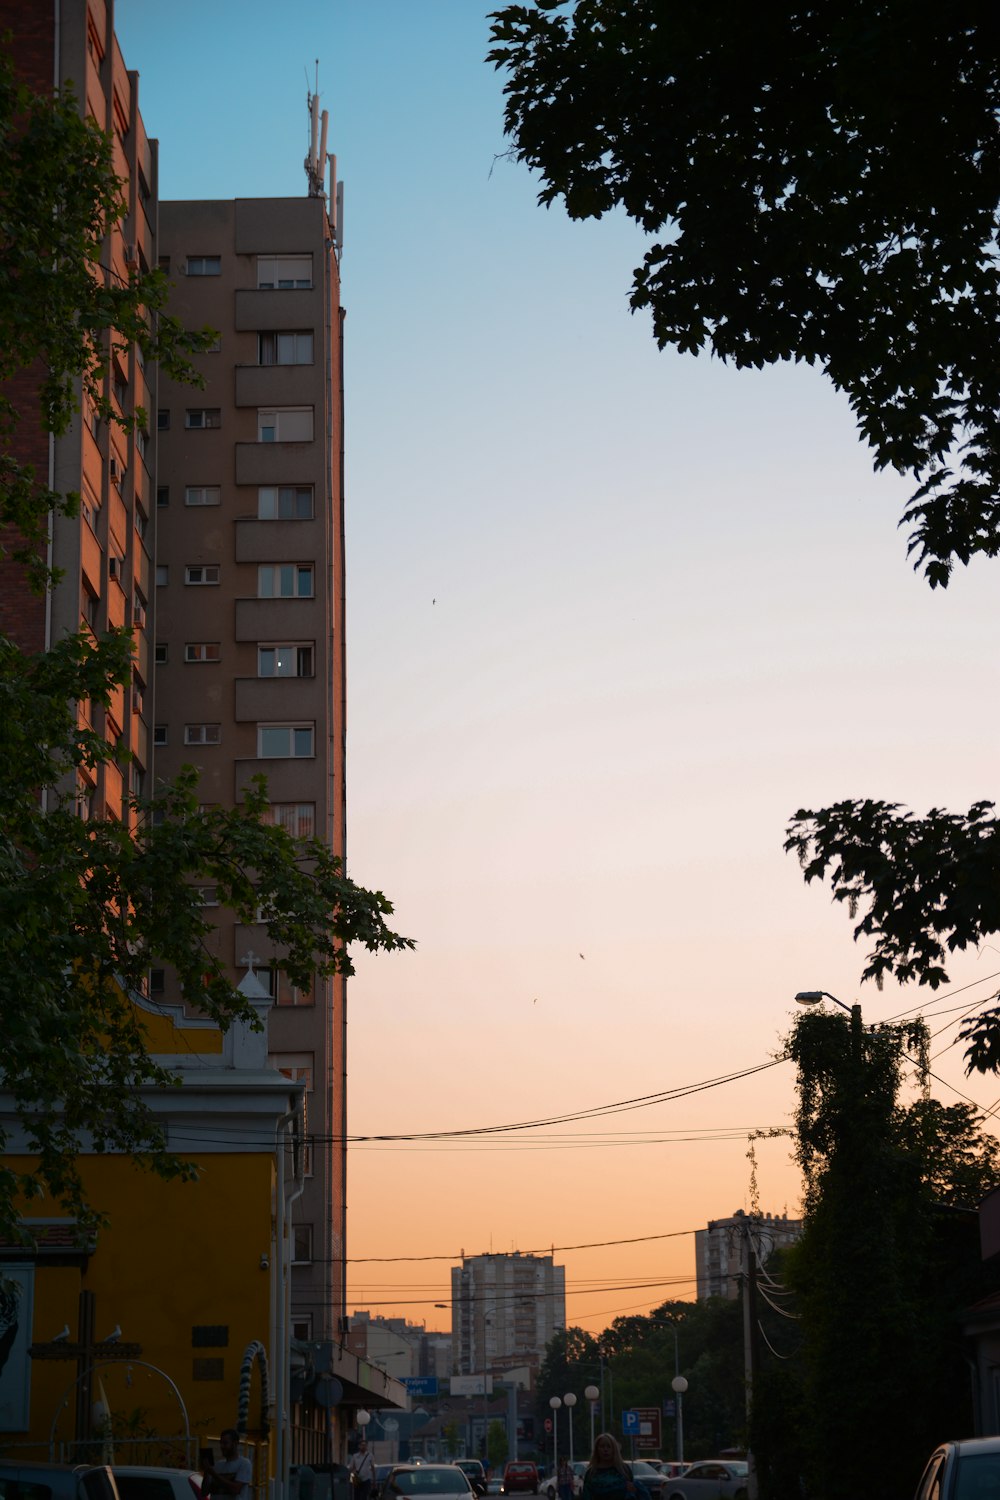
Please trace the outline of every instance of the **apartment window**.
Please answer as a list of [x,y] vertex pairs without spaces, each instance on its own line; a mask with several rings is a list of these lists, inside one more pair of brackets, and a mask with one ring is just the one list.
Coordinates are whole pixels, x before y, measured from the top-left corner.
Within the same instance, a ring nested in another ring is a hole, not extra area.
[[169,579],[169,569],[167,564],[156,565],[155,572],[155,582],[157,587],[164,587],[168,585]]
[[157,414],[157,431],[168,431],[170,428],[170,418],[171,414],[169,409],[158,409]]
[[294,838],[312,838],[315,834],[316,807],[314,802],[285,802],[283,803],[271,803],[262,813],[262,822],[282,827]]
[[140,590],[136,588],[133,595],[133,624],[141,628],[145,628],[147,616],[147,603],[143,595]]
[[293,1313],[291,1324],[293,1338],[303,1342],[311,1342],[313,1338],[313,1322],[311,1314],[299,1314]]
[[219,904],[218,900],[217,887],[213,886],[206,886],[202,887],[195,887],[198,904],[203,907],[212,906],[216,906]]
[[263,366],[280,365],[311,365],[313,361],[313,331],[268,331],[258,333],[258,363]]
[[127,405],[128,384],[126,374],[116,358],[112,363],[112,389],[119,406],[123,408]]
[[147,456],[149,441],[149,433],[140,427],[136,427],[136,444],[140,457],[145,461]]
[[169,486],[158,486],[156,492],[156,500],[157,508],[166,508],[169,504]]
[[221,274],[221,256],[215,255],[188,255],[186,266],[188,276],[216,276]]
[[216,642],[206,643],[185,643],[185,661],[189,663],[197,663],[218,662],[221,657],[220,643]]
[[165,747],[168,743],[168,726],[165,724],[155,724],[153,730],[153,741],[154,747]]
[[140,506],[136,505],[134,516],[134,523],[136,531],[141,540],[145,541],[148,533],[148,518]]
[[149,979],[148,983],[150,996],[155,996],[162,995],[165,990],[165,970],[162,968],[152,968],[149,972]]
[[92,629],[96,631],[99,614],[99,599],[97,595],[93,594],[84,582],[81,595],[81,612],[85,621]]
[[294,643],[281,645],[258,646],[258,677],[310,677],[314,676],[313,665],[313,644],[298,645]]
[[307,520],[313,518],[313,486],[263,486],[258,488],[258,519],[267,520]]
[[197,507],[206,506],[218,506],[221,502],[221,486],[186,486],[185,491],[185,496],[184,500],[185,506]]
[[311,441],[313,437],[313,407],[287,407],[268,410],[258,410],[258,443]]
[[134,798],[139,799],[143,797],[145,793],[146,774],[145,769],[138,764],[133,762],[131,770],[131,793]]
[[184,729],[184,745],[218,745],[221,740],[221,726],[217,724],[185,724]]
[[263,759],[276,758],[311,758],[314,754],[314,724],[259,724],[258,729],[258,757]]
[[188,565],[185,569],[185,584],[204,586],[211,585],[218,585],[220,578],[220,565]]
[[145,684],[138,678],[134,678],[132,690],[132,707],[134,712],[144,716],[145,700]]
[[168,646],[166,642],[156,642],[154,646],[154,661],[156,665],[162,665],[167,664],[168,658]]
[[304,1224],[292,1226],[292,1264],[307,1264],[312,1262],[313,1229],[312,1225]]
[[269,255],[258,255],[257,260],[257,284],[259,289],[307,289],[312,287],[312,254],[283,256]]
[[199,430],[216,429],[221,426],[221,409],[215,408],[198,408],[194,409],[187,409],[185,416],[185,427],[190,430]]
[[258,569],[258,598],[277,598],[312,597],[314,592],[313,580],[314,572],[312,565],[282,564],[260,565]]

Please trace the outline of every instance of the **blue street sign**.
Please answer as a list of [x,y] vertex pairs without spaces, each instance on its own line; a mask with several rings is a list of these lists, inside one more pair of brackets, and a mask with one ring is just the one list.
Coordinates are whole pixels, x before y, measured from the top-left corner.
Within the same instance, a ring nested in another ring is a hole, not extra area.
[[629,1409],[622,1412],[622,1431],[625,1436],[638,1436],[640,1433],[640,1415],[638,1409]]
[[411,1395],[426,1396],[438,1396],[438,1377],[420,1376],[418,1377],[404,1377],[402,1383]]

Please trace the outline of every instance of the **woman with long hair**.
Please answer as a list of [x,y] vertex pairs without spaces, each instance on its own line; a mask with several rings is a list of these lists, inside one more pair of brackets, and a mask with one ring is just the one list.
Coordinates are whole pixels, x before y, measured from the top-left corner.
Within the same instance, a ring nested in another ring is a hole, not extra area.
[[592,1455],[585,1475],[581,1500],[630,1500],[637,1495],[637,1488],[631,1472],[622,1455],[618,1443],[610,1433],[602,1433],[596,1438]]

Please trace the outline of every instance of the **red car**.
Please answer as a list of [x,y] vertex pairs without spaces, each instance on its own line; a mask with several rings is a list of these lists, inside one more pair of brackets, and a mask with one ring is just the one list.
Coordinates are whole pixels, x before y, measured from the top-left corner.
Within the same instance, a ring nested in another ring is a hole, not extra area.
[[504,1468],[502,1486],[502,1492],[506,1495],[517,1493],[538,1494],[539,1478],[537,1466],[530,1462],[508,1462]]

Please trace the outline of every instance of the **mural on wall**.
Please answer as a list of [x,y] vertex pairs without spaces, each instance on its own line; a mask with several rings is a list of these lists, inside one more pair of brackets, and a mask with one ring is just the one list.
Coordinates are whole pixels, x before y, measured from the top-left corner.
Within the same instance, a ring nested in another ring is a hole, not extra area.
[[0,1273],[0,1431],[12,1432],[28,1430],[29,1424],[30,1372],[31,1361],[28,1355],[33,1319],[33,1298],[34,1266],[29,1264],[6,1265]]

